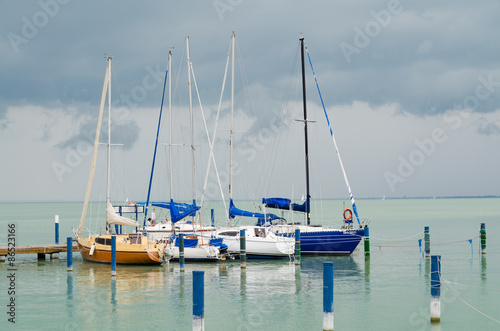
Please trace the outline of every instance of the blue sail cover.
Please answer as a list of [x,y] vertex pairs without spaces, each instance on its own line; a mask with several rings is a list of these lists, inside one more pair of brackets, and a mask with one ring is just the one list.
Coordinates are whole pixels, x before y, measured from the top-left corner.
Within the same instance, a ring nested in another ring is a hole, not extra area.
[[[196,247],[198,243],[198,238],[184,238],[184,247]],[[171,235],[170,241],[174,243],[175,247],[179,247],[179,236],[177,235]]]
[[[194,215],[201,207],[197,206],[195,200],[193,200],[193,204],[181,203],[177,203],[172,200],[169,202],[152,202],[151,205],[153,206],[170,210],[171,222],[175,223],[181,220],[186,217]],[[136,203],[139,204],[141,203]]]
[[292,203],[290,199],[282,198],[264,198],[262,199],[262,203],[267,207],[271,208],[289,210],[297,211],[307,213],[309,213],[310,209],[310,198],[309,196],[303,204]]
[[242,210],[235,207],[232,198],[230,201],[229,213],[229,217],[232,219],[236,217],[234,216],[240,216],[249,217],[260,218],[268,220],[268,221],[276,219],[280,219],[280,217],[276,215],[268,213],[268,214],[259,213],[255,213],[247,211]]

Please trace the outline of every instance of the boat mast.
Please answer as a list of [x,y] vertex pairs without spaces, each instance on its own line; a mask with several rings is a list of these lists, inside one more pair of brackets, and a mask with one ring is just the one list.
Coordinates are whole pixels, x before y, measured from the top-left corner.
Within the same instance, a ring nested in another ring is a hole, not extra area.
[[172,185],[173,187],[172,162],[172,120],[171,87],[171,79],[172,75],[171,64],[172,53],[173,52],[169,51],[168,58],[168,71],[169,101],[168,99],[169,105],[169,159],[169,168],[170,190],[170,199],[173,199],[173,190]]
[[306,180],[306,205],[307,221],[307,225],[310,225],[310,197],[309,176],[309,170],[308,147],[308,130],[307,121],[308,121],[307,117],[306,96],[305,73],[305,69],[304,46],[304,38],[300,38],[301,50],[301,60],[302,78],[303,100],[304,127],[305,139],[305,158]]
[[233,197],[232,192],[232,188],[233,166],[233,155],[234,133],[234,76],[234,60],[235,38],[235,33],[233,32],[231,39],[231,46],[232,50],[231,51],[232,55],[231,72],[231,97],[230,120],[230,160],[229,169],[230,173],[229,180],[229,197],[231,202]]
[[191,66],[189,48],[189,36],[186,36],[186,48],[187,56],[188,78],[188,86],[189,102],[190,122],[191,148],[192,170],[192,185],[193,203],[195,203],[195,167],[194,152],[195,148],[194,143],[193,117],[192,105],[192,101],[191,78]]
[[108,57],[109,74],[108,87],[108,123],[107,146],[107,173],[106,204],[107,206],[110,202],[110,171],[111,167],[110,165],[111,143],[111,67],[112,57]]

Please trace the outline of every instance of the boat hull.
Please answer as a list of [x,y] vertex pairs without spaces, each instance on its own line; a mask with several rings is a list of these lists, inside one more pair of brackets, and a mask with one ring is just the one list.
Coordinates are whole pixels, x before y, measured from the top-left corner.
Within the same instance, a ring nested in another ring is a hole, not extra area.
[[[140,265],[149,264],[161,264],[163,261],[161,255],[161,251],[163,246],[150,244],[146,245],[142,244],[128,244],[120,243],[117,239],[116,260],[116,264],[136,264]],[[77,241],[80,253],[83,259],[94,262],[103,263],[111,263],[111,245],[102,245],[95,242],[95,236],[91,236],[91,238],[78,238]],[[89,255],[93,244],[95,243],[93,255]]]
[[[300,231],[300,236],[301,254],[308,255],[351,255],[358,245],[364,235],[364,229],[333,229],[320,227],[306,226],[299,226]],[[294,229],[274,228],[273,230],[278,234],[286,236],[294,236]]]

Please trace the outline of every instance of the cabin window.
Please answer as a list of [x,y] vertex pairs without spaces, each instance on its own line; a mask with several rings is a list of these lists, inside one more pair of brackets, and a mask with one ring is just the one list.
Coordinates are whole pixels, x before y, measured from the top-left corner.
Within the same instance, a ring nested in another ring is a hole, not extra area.
[[258,237],[265,237],[265,229],[261,228],[256,228],[254,229],[255,231],[255,236]]
[[232,231],[226,231],[228,232],[223,232],[219,233],[219,235],[224,236],[237,236],[238,232]]

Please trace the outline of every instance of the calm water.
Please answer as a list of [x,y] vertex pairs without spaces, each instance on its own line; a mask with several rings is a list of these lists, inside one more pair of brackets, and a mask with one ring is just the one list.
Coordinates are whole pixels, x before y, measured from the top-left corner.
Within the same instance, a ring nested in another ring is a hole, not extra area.
[[[62,253],[59,260],[36,261],[36,255],[18,255],[16,263],[16,324],[7,322],[8,285],[5,279],[0,283],[1,316],[0,329],[39,330],[91,330],[151,328],[166,330],[190,330],[192,307],[192,270],[205,270],[205,325],[207,330],[322,330],[322,262],[333,261],[335,270],[335,330],[487,330],[500,329],[500,325],[470,308],[446,290],[442,288],[442,317],[440,325],[431,325],[429,321],[430,263],[419,251],[418,240],[423,238],[423,229],[427,224],[431,229],[431,253],[442,255],[442,279],[470,286],[445,283],[456,295],[487,315],[500,321],[500,199],[430,199],[426,200],[358,200],[360,213],[373,219],[370,228],[372,248],[370,263],[365,261],[360,247],[352,257],[303,257],[301,267],[296,267],[288,261],[249,261],[245,271],[240,270],[238,261],[199,264],[187,263],[185,274],[181,274],[176,262],[164,267],[118,266],[116,280],[110,276],[110,266],[84,262],[78,253],[74,253],[74,272],[66,273],[66,255]],[[15,222],[17,245],[50,243],[54,241],[54,214],[60,215],[60,243],[72,234],[71,228],[78,225],[82,203],[1,204],[1,246],[6,244],[7,224]],[[314,207],[325,215],[333,212],[340,216],[343,201],[323,201]],[[478,233],[481,222],[485,222],[487,231],[487,256],[479,255]],[[0,264],[1,275],[7,275],[8,264]],[[93,215],[99,207],[94,206]],[[95,215],[92,223],[97,224]]]

